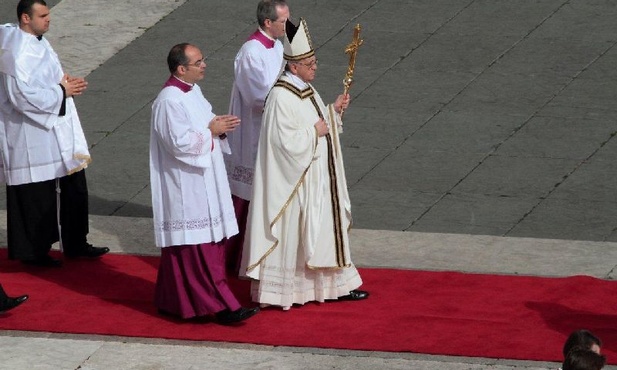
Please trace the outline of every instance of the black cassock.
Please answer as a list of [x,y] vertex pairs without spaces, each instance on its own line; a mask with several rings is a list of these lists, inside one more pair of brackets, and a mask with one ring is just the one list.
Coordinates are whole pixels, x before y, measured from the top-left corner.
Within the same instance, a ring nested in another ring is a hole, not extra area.
[[[10,186],[6,185],[7,210],[8,254],[10,259],[25,260],[31,260],[45,257],[51,249],[51,245],[59,240],[58,228],[56,179],[46,181]],[[74,254],[81,250],[87,242],[87,235],[89,231],[88,218],[88,193],[85,169],[58,179],[60,191],[60,221],[64,254]]]

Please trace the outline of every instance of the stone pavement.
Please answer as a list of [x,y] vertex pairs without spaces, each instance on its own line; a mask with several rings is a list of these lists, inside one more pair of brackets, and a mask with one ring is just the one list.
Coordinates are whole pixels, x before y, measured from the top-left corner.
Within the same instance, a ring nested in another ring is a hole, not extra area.
[[[348,59],[343,51],[357,22],[361,24],[364,43],[359,52],[350,108],[345,114],[346,130],[342,137],[355,224],[352,234],[354,260],[358,266],[367,266],[553,276],[584,274],[613,280],[617,263],[616,139],[617,51],[617,4],[607,0],[545,0],[541,1],[475,0],[391,0],[289,1],[293,18],[306,17],[320,62],[315,85],[327,101],[340,93]],[[48,37],[59,53],[68,73],[88,76],[89,89],[77,102],[94,161],[88,170],[91,205],[91,241],[120,253],[154,254],[148,174],[148,149],[150,105],[167,76],[165,58],[171,45],[186,41],[197,44],[209,58],[205,80],[200,84],[217,112],[225,114],[231,87],[233,56],[253,28],[256,1],[150,0],[52,0],[52,25]],[[399,353],[364,352],[278,347],[3,331],[0,336],[0,369],[293,369],[300,368],[321,369],[555,369],[559,364]],[[14,22],[16,0],[0,1],[0,22]],[[0,228],[0,244],[6,244],[5,228]]]

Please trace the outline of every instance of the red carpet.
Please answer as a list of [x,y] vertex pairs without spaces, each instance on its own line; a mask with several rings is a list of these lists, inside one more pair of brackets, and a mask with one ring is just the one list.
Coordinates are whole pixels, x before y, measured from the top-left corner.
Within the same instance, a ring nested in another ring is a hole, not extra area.
[[[360,269],[367,290],[372,294],[367,301],[314,303],[285,312],[278,309],[267,309],[239,327],[223,327],[207,321],[184,322],[157,315],[152,303],[158,257],[108,255],[97,261],[67,261],[62,269],[46,269],[27,267],[6,259],[6,249],[0,252],[0,281],[11,295],[30,293],[30,300],[19,308],[0,316],[0,329],[93,334],[236,342],[275,345],[385,351],[401,351],[431,354],[554,361],[561,361],[561,347],[567,335],[575,329],[588,328],[604,341],[603,351],[611,364],[617,363],[617,283],[588,277],[552,278],[525,277],[382,269]],[[248,283],[235,280],[235,288],[245,300],[248,294]]]

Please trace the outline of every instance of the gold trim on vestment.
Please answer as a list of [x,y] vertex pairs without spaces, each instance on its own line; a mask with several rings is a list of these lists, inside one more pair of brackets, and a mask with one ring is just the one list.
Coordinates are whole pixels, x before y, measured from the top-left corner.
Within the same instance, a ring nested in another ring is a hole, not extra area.
[[[290,195],[277,215],[269,225],[271,235],[273,235],[272,228],[281,217],[297,192],[299,187],[302,183],[312,163],[312,160],[308,167],[305,169]],[[310,87],[301,91],[291,84],[285,81],[279,80],[273,87],[277,86],[288,90],[293,93],[301,99],[303,99],[302,96],[313,97],[313,91]],[[261,263],[279,244],[278,238],[265,254],[255,263],[247,267],[247,272],[252,270],[261,264]],[[318,142],[317,128],[315,128],[316,132],[313,153],[313,158],[315,154]]]
[[[329,111],[330,121],[334,126],[336,123],[334,107],[331,103],[331,105],[329,105]],[[338,125],[334,131],[333,129],[333,135],[335,139],[334,143],[341,143],[338,139]],[[335,147],[335,156],[337,157],[340,155],[341,151],[340,147],[337,144]]]
[[[328,156],[328,169],[330,182],[331,202],[333,221],[333,230],[335,238],[335,245],[337,264],[340,267],[345,266],[345,261],[344,238],[342,232],[342,224],[340,202],[338,191],[338,183],[336,173],[335,160],[333,152],[334,150],[334,146],[330,132],[324,136],[327,142]],[[314,96],[310,98],[320,118],[325,119],[317,102]],[[336,121],[332,121],[329,126],[330,131],[337,131]]]
[[341,270],[345,268],[348,268],[352,266],[351,264],[346,264],[348,265],[332,267],[332,266],[323,267],[319,267],[315,266],[307,265],[307,268],[311,270]]
[[[330,121],[334,123],[335,121],[336,123],[335,117],[336,111],[335,113],[334,106],[330,104],[329,109]],[[349,225],[347,229],[347,233],[349,233],[352,228],[353,223],[353,219],[350,213],[349,218],[350,216],[350,221]],[[338,128],[337,130],[333,130],[333,134],[335,137],[335,143],[341,143],[338,139]],[[339,145],[336,148],[335,154],[338,155],[342,156],[342,151]]]
[[[338,184],[333,150],[335,151],[330,133],[325,135],[327,143],[328,155],[328,169],[330,181],[330,186],[331,196],[330,200],[333,214],[333,230],[335,238],[335,248],[337,263],[337,267],[318,267],[306,266],[310,269],[329,269],[336,270],[352,266],[346,263],[344,241],[342,226],[341,206],[338,191]],[[306,98],[310,99],[320,118],[325,119],[315,98],[314,92],[310,86],[306,89],[300,90],[295,86],[286,81],[278,80],[274,86],[283,88],[289,91],[302,100]],[[299,186],[302,184],[312,162],[304,171],[287,200],[269,226],[272,235],[272,228],[281,217],[297,193]],[[278,238],[262,257],[255,263],[247,267],[247,272],[256,268],[278,246],[279,241]],[[337,130],[336,121],[331,118],[330,129]],[[318,136],[316,135],[313,157],[317,148]]]
[[278,80],[274,85],[274,87],[280,87],[284,88],[292,93],[302,100],[312,97],[314,95],[314,91],[312,90],[310,86],[303,90],[298,89],[296,86],[286,81],[282,80]]
[[[294,189],[289,197],[277,215],[269,225],[270,232],[273,236],[272,229],[276,223],[282,216],[286,209],[288,207],[296,193],[299,187],[303,181],[307,172],[310,167],[310,164],[304,171]],[[275,249],[278,244],[278,238],[273,245],[268,250],[256,263],[247,267],[247,272],[252,270],[259,265],[260,265],[263,260]]]
[[308,58],[313,57],[311,56],[315,55],[315,51],[314,50],[310,50],[309,52],[295,56],[290,56],[286,54],[284,54],[284,59],[291,62],[295,62]]

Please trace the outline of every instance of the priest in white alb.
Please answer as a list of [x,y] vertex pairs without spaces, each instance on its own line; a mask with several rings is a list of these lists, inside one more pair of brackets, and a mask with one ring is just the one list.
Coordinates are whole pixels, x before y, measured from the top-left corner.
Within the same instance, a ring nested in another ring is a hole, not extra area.
[[258,149],[254,180],[240,275],[253,279],[251,293],[253,300],[264,305],[281,306],[285,311],[295,304],[303,304],[310,301],[341,300],[360,300],[368,297],[368,292],[358,289],[363,283],[350,257],[349,232],[351,225],[350,201],[347,189],[339,135],[342,131],[341,113],[349,104],[349,95],[339,95],[334,103],[326,106],[310,82],[314,79],[317,68],[317,61],[305,20],[301,19],[298,27],[288,21],[284,43],[284,57],[287,62],[285,70],[270,92],[266,101]]

